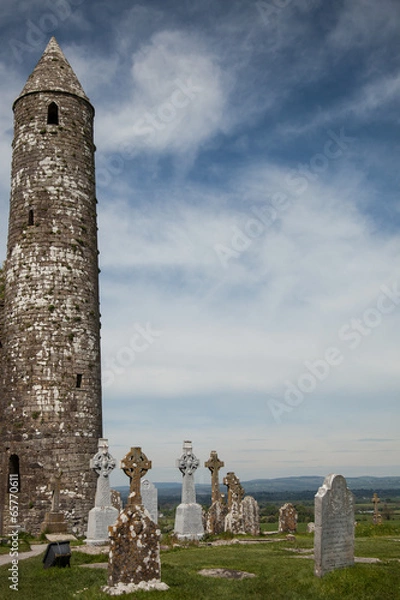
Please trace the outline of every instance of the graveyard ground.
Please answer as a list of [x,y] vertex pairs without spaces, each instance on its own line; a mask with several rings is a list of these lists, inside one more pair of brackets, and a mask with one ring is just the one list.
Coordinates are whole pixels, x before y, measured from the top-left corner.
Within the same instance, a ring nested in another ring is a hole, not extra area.
[[[299,533],[294,541],[273,541],[286,537],[277,533],[263,537],[264,542],[215,546],[206,545],[182,547],[162,551],[162,580],[171,587],[167,592],[141,592],[122,596],[124,598],[170,600],[211,600],[215,598],[222,600],[266,600],[338,600],[400,600],[400,520],[392,521],[376,527],[369,521],[358,523],[356,537],[356,557],[377,557],[382,561],[376,564],[362,563],[350,568],[333,572],[320,579],[313,575],[313,560],[307,558],[313,547],[313,534]],[[72,553],[71,568],[43,570],[42,555],[19,562],[19,595],[26,600],[80,599],[85,600],[111,598],[99,590],[106,582],[106,570],[98,568],[83,568],[83,564],[104,562],[105,555],[90,555],[80,552],[78,545]],[[198,571],[207,568],[224,568],[245,571],[256,574],[256,578],[240,580],[215,579],[199,575]],[[9,589],[8,572],[9,564],[0,567],[0,596],[3,600],[16,599],[15,591]],[[244,537],[249,543],[252,538]],[[268,528],[275,525],[269,522]]]

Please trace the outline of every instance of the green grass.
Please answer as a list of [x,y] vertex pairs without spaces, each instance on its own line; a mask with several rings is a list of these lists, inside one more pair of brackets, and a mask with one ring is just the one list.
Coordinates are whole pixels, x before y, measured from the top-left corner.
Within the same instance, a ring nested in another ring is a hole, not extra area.
[[[313,545],[313,535],[298,535],[295,542],[284,541],[252,545],[206,546],[179,548],[162,553],[162,580],[171,587],[168,592],[141,592],[122,596],[122,598],[141,600],[232,600],[390,600],[400,599],[400,563],[396,559],[400,557],[400,542],[393,536],[360,537],[356,539],[356,556],[376,556],[384,561],[379,564],[358,564],[353,567],[333,572],[320,579],[313,575],[314,562],[310,559],[298,558],[293,549],[311,549]],[[71,568],[57,568],[43,569],[41,556],[19,562],[19,596],[9,589],[7,565],[0,567],[0,599],[11,600],[19,597],[25,600],[63,600],[76,599],[89,600],[111,598],[99,590],[106,583],[107,573],[105,569],[91,569],[78,567],[83,563],[104,561],[104,555],[92,556],[74,550],[71,561]],[[239,581],[209,578],[199,575],[198,571],[204,568],[227,568],[247,571],[257,574],[256,578]]]

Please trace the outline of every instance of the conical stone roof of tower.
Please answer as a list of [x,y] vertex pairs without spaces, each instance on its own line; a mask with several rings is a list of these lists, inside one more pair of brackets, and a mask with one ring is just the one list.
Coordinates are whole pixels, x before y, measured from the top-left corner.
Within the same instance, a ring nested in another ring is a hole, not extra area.
[[49,42],[42,56],[27,81],[22,91],[19,95],[17,99],[31,93],[46,91],[58,91],[73,94],[89,101],[78,79],[54,37],[52,37]]

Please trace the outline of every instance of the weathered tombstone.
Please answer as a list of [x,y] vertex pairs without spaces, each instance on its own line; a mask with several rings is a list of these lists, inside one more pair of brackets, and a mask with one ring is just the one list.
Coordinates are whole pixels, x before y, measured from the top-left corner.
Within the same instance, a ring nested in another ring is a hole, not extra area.
[[148,511],[153,522],[157,524],[158,522],[158,493],[157,489],[153,483],[146,479],[141,481],[141,491],[142,501],[144,508]]
[[295,533],[297,530],[297,526],[298,514],[294,506],[289,503],[285,503],[279,510],[279,526],[278,528],[279,532]]
[[155,589],[164,590],[169,588],[161,582],[160,541],[161,534],[155,523],[151,520],[148,513],[143,507],[140,492],[140,480],[151,467],[151,463],[139,447],[133,447],[121,462],[121,467],[130,480],[130,491],[125,509],[119,515],[115,524],[109,528],[110,547],[108,569],[108,585],[104,590],[112,594],[118,591],[132,592],[140,589]]
[[98,442],[98,451],[94,457],[90,460],[90,467],[98,475],[95,499],[95,507],[89,511],[87,536],[86,543],[92,545],[98,545],[108,543],[108,529],[116,520],[119,514],[118,510],[112,506],[111,493],[109,479],[109,475],[115,467],[115,461],[108,451],[108,439],[100,438]]
[[185,441],[183,445],[183,454],[177,461],[176,465],[183,475],[182,486],[182,495],[181,504],[176,508],[174,533],[178,539],[185,540],[196,540],[201,539],[204,535],[204,531],[202,515],[202,507],[196,501],[194,474],[199,465],[199,461],[192,452],[192,445],[191,441]]
[[123,505],[120,492],[114,489],[110,489],[111,495],[111,502],[112,506],[118,510],[118,512],[121,512],[123,508]]
[[219,478],[219,470],[224,466],[224,462],[219,459],[216,451],[211,451],[209,460],[205,462],[204,466],[210,470],[212,478],[212,482],[211,486],[212,492],[212,503],[206,515],[205,522],[205,527],[208,533],[213,534],[218,534],[224,532],[225,521],[225,517],[227,513],[227,506],[222,500],[222,495],[220,491]]
[[314,533],[315,531],[315,523],[313,522],[309,522],[307,525],[307,533]]
[[51,534],[62,533],[67,533],[67,524],[64,517],[64,513],[60,509],[60,496],[62,472],[59,468],[58,470],[53,476],[50,481],[50,486],[52,493],[52,503],[51,510],[45,514],[45,518],[42,524],[41,529],[42,532]]
[[228,488],[228,512],[225,518],[225,531],[229,531],[234,534],[244,533],[244,526],[241,508],[241,502],[244,496],[244,490],[234,472],[228,472],[223,482]]
[[259,513],[259,507],[257,501],[251,496],[245,496],[241,503],[241,510],[243,526],[244,533],[256,536],[260,534]]
[[382,524],[382,517],[380,513],[379,514],[378,503],[380,502],[380,498],[378,497],[377,493],[374,493],[373,497],[371,500],[374,504],[373,524],[377,525],[378,524]]
[[331,474],[325,478],[324,484],[320,487],[315,497],[315,535],[314,540],[315,574],[318,578],[335,569],[354,565],[354,496],[347,487],[345,478],[341,475]]

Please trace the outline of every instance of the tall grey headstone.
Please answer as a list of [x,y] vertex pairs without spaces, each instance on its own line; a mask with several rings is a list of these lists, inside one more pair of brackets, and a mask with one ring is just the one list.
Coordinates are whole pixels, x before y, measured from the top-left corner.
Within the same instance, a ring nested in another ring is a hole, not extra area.
[[196,501],[194,474],[199,465],[199,461],[192,452],[192,445],[191,441],[185,441],[183,445],[183,454],[177,461],[176,465],[183,475],[182,488],[182,499],[181,504],[176,508],[174,533],[178,539],[196,540],[201,539],[204,535],[204,531],[202,513],[202,507]]
[[108,527],[114,524],[118,517],[119,511],[112,505],[109,475],[115,467],[115,461],[108,451],[108,439],[100,438],[98,444],[98,453],[90,460],[90,468],[94,470],[98,477],[95,498],[95,506],[89,513],[86,544],[97,545],[108,543]]
[[148,511],[153,522],[157,524],[158,522],[158,493],[157,489],[153,483],[146,479],[141,481],[141,491],[142,503],[145,509]]
[[319,489],[315,497],[315,535],[314,540],[315,574],[318,578],[335,569],[354,565],[354,496],[348,488],[344,477],[336,474],[330,474],[325,479],[324,483]]

